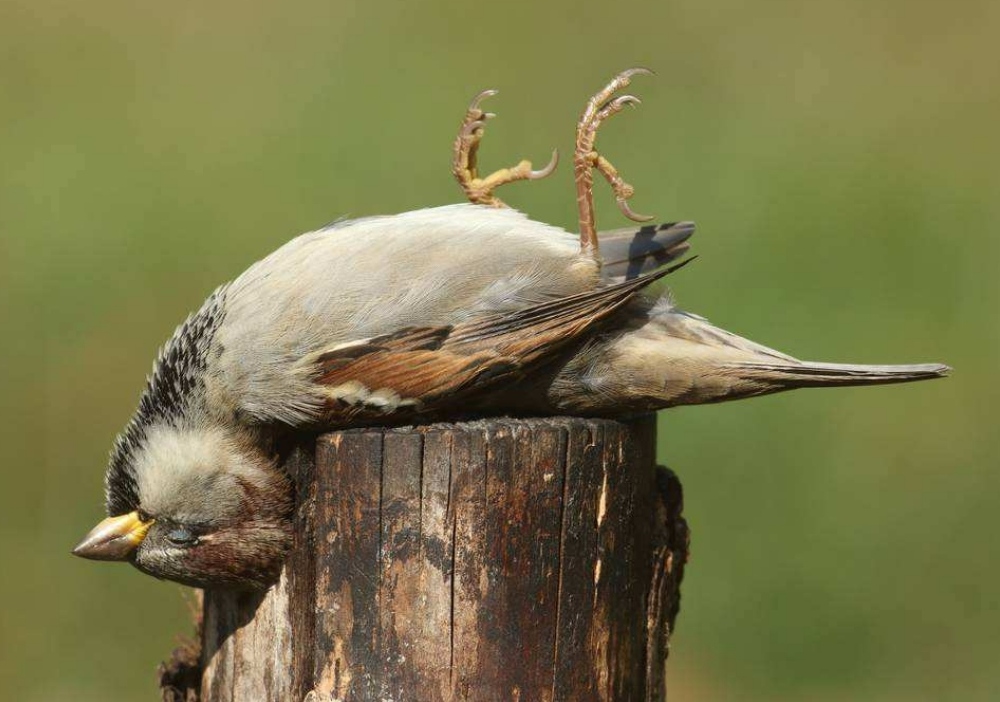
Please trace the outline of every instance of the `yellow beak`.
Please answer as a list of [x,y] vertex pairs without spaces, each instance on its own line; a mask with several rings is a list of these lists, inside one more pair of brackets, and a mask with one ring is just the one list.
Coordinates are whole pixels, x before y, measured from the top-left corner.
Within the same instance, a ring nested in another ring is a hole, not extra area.
[[153,524],[153,520],[141,521],[138,512],[132,512],[124,515],[106,518],[90,531],[82,541],[73,549],[72,554],[85,558],[97,560],[126,560],[144,539],[149,528]]

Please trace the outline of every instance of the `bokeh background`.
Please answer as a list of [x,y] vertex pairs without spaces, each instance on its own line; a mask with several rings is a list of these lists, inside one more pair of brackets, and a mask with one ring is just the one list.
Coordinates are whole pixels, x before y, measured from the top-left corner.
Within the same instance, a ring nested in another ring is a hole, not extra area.
[[[680,302],[725,327],[805,358],[882,362],[946,361],[957,369],[950,380],[910,386],[799,392],[747,402],[670,411],[661,416],[661,456],[684,480],[694,546],[670,668],[672,699],[681,701],[992,700],[1000,696],[998,350],[1000,339],[1000,4],[994,1],[839,0],[835,2],[662,0],[643,2],[259,2],[0,0],[0,402],[3,463],[0,490],[0,697],[13,700],[154,700],[154,667],[190,627],[184,589],[129,570],[72,559],[67,551],[102,513],[102,474],[111,439],[131,413],[156,348],[211,289],[294,235],[340,216],[396,212],[460,199],[448,172],[451,138],[468,98],[486,86],[502,89],[483,151],[486,168],[569,148],[581,102],[618,69],[639,63],[659,73],[634,85],[645,104],[610,123],[600,142],[638,189],[634,208],[666,219],[695,218],[697,263],[671,279]],[[502,195],[535,218],[573,228],[576,211],[566,165],[546,183],[514,185]],[[601,188],[598,220],[604,228],[625,224]]]

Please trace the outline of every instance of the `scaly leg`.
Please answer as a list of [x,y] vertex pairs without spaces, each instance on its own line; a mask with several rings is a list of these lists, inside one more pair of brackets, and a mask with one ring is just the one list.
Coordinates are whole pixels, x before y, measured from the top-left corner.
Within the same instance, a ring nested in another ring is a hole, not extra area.
[[639,74],[652,74],[647,68],[632,68],[620,73],[599,92],[589,100],[578,122],[574,158],[574,176],[576,185],[580,224],[581,249],[597,257],[598,253],[598,242],[595,223],[593,196],[593,169],[601,173],[613,189],[619,208],[626,217],[638,222],[650,221],[653,217],[635,214],[627,202],[634,193],[634,188],[625,182],[613,165],[595,150],[597,130],[605,120],[624,109],[625,105],[639,105],[641,100],[628,94],[612,98],[614,94],[630,84],[632,76]]
[[480,108],[481,101],[497,94],[497,90],[485,90],[478,95],[468,107],[453,148],[453,174],[465,193],[470,202],[499,208],[507,206],[492,193],[497,188],[505,184],[522,180],[537,180],[550,175],[555,169],[558,162],[558,153],[554,150],[549,163],[541,170],[532,170],[532,163],[527,160],[522,160],[515,166],[498,170],[483,178],[478,176],[477,159],[479,144],[482,139],[486,122],[496,116],[492,113],[483,112]]

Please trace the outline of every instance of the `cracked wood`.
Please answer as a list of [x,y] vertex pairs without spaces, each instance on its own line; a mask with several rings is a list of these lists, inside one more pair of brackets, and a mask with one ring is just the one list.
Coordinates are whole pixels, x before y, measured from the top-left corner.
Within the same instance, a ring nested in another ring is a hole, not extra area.
[[208,593],[205,608],[200,695],[202,702],[265,700],[436,702],[516,700],[562,702],[658,702],[666,698],[665,662],[679,601],[679,585],[688,550],[679,481],[654,463],[655,421],[649,416],[627,421],[576,419],[497,419],[411,428],[351,430],[326,434],[294,456],[287,467],[297,483],[296,545],[279,583],[264,594]]

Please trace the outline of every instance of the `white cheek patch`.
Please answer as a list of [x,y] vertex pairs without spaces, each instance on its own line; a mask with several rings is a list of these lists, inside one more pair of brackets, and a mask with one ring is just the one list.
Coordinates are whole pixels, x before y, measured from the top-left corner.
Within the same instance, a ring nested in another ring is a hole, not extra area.
[[206,515],[223,516],[234,514],[240,509],[241,491],[237,489],[236,476],[252,468],[244,463],[243,456],[220,429],[181,429],[167,426],[153,428],[148,432],[142,451],[136,460],[135,465],[141,508],[155,517],[168,515],[172,518],[198,520]]

